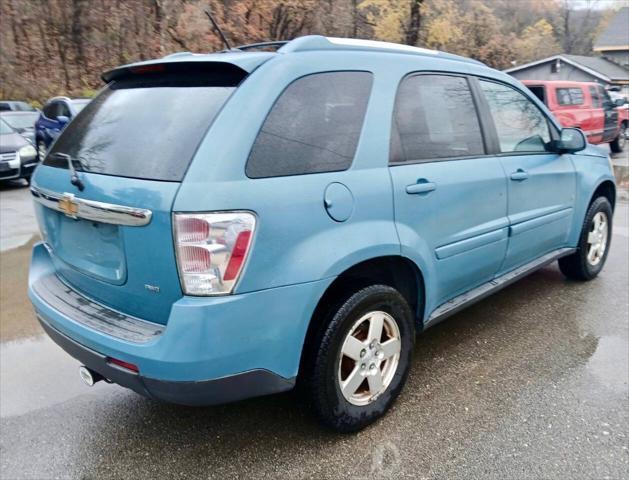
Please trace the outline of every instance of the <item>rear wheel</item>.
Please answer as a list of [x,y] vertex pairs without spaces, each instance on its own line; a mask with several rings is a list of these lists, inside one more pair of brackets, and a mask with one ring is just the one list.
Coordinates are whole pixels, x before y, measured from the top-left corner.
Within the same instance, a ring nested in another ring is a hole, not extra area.
[[610,143],[610,148],[613,153],[621,153],[624,149],[626,145],[627,137],[626,139],[627,133],[627,124],[623,122],[620,129],[618,136]]
[[559,259],[559,268],[565,276],[569,278],[584,281],[593,279],[599,274],[603,267],[607,257],[611,241],[612,225],[612,208],[608,199],[604,197],[598,197],[591,204],[586,215],[577,251],[572,255]]
[[413,315],[404,297],[394,288],[383,285],[372,285],[351,295],[340,307],[328,313],[326,321],[306,361],[304,376],[305,389],[315,413],[322,423],[339,432],[352,432],[362,429],[383,415],[397,398],[406,380],[413,349],[415,333]]

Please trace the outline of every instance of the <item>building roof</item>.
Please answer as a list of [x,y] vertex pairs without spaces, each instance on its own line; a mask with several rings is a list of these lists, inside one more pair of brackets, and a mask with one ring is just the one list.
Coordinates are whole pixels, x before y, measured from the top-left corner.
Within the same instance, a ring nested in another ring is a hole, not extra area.
[[629,81],[629,71],[621,66],[613,62],[601,57],[562,54],[561,54],[560,54],[504,70],[507,73],[511,73],[526,69],[534,66],[555,61],[558,59],[584,71],[589,74],[606,82],[613,82],[618,81],[625,82]]
[[599,35],[595,42],[594,47],[594,51],[623,50],[629,50],[629,7],[623,7],[618,11],[604,31]]

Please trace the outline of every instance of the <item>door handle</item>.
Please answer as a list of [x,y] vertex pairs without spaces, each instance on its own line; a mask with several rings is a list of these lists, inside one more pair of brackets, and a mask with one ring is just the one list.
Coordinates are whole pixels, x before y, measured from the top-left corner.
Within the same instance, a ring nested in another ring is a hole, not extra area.
[[516,170],[518,171],[512,173],[510,177],[512,181],[522,181],[527,180],[529,176],[527,172],[521,169]]
[[414,184],[408,185],[406,188],[406,192],[409,194],[422,194],[431,192],[436,189],[436,183],[430,182],[425,179],[420,179]]

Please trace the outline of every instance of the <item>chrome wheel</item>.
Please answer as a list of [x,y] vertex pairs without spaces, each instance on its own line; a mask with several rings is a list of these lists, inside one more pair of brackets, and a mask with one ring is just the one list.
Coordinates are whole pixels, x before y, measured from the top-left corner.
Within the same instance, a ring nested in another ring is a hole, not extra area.
[[628,130],[626,125],[623,124],[619,133],[619,141],[618,139],[619,146],[622,150],[625,147],[629,130]]
[[598,265],[604,257],[607,248],[609,232],[609,224],[607,216],[604,212],[598,212],[593,218],[590,231],[587,240],[588,247],[587,256],[588,263],[593,266]]
[[338,380],[341,392],[346,400],[352,404],[359,406],[366,405],[374,401],[389,387],[399,365],[401,346],[400,330],[394,318],[386,312],[374,311],[368,313],[355,322],[345,339],[341,349],[338,373]]

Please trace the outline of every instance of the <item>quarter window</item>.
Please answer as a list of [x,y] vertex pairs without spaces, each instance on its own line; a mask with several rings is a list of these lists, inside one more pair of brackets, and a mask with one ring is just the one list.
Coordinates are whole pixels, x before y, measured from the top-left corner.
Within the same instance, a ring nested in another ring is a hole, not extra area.
[[546,118],[536,105],[526,96],[512,88],[501,84],[485,81],[479,81],[480,85],[488,104],[494,123],[499,142],[501,152],[541,152],[546,151],[551,139],[549,125]]
[[472,96],[466,78],[442,75],[414,75],[403,79],[396,96],[391,145],[391,162],[394,163],[478,155],[484,154],[483,140]]
[[330,72],[309,75],[296,80],[286,88],[270,111],[255,141],[246,166],[246,175],[251,178],[261,178],[347,170],[351,166],[361,132],[372,83],[372,74],[367,72]]

